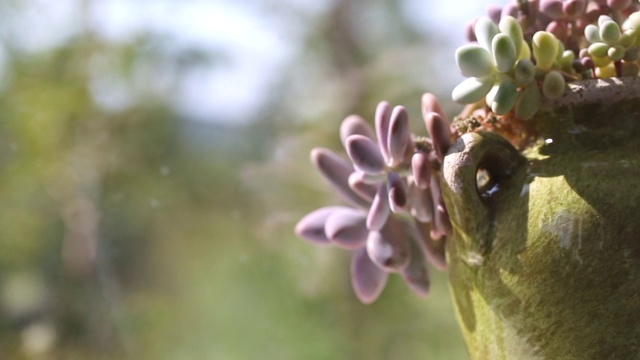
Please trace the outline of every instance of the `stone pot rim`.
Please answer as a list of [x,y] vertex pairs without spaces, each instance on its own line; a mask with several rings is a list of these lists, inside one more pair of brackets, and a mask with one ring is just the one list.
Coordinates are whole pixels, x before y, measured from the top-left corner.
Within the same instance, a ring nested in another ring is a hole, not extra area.
[[571,82],[567,84],[568,90],[560,97],[556,99],[544,99],[539,110],[543,112],[565,107],[585,105],[605,102],[612,103],[640,98],[640,77],[611,77],[613,78],[590,79]]

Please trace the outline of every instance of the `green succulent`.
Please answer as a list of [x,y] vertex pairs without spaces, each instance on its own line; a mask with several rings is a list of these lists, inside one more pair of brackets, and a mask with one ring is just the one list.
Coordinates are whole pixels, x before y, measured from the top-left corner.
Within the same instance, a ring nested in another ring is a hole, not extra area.
[[[463,75],[468,77],[454,88],[452,96],[456,102],[489,108],[496,115],[506,115],[512,112],[519,119],[526,120],[534,117],[543,99],[554,99],[563,95],[568,81],[619,76],[638,76],[640,69],[640,11],[635,12],[620,20],[623,13],[604,10],[596,21],[585,26],[583,33],[575,33],[575,25],[568,24],[568,33],[561,27],[547,27],[548,31],[543,31],[534,23],[525,17],[502,16],[498,24],[487,17],[481,17],[474,23],[473,32],[477,43],[464,45],[456,50],[456,62]],[[526,24],[527,30],[523,30],[522,24]]]
[[538,86],[542,86],[542,94],[549,98],[555,98],[563,94],[565,84],[563,75],[557,71],[572,72],[571,64],[575,57],[574,53],[564,49],[564,45],[550,32],[540,31],[533,36],[532,49],[525,39],[519,22],[511,16],[504,16],[497,27],[489,18],[481,18],[476,21],[474,31],[478,43],[463,45],[456,50],[456,62],[463,75],[469,77],[453,89],[452,96],[454,101],[465,104],[478,103],[483,99],[496,115],[505,115],[515,108],[517,117],[528,119],[534,116],[539,106],[541,90]]
[[542,91],[544,95],[548,98],[553,99],[560,97],[564,93],[565,85],[565,81],[563,75],[556,71],[551,71],[545,75],[543,83]]
[[549,71],[554,64],[558,56],[559,50],[560,48],[558,39],[551,33],[544,31],[538,31],[533,35],[532,44],[533,54],[537,62],[536,67],[542,70]]
[[589,44],[587,50],[589,55],[593,61],[595,68],[595,75],[599,77],[609,77],[627,75],[631,75],[635,76],[638,74],[632,72],[635,67],[623,63],[634,63],[640,58],[640,38],[639,34],[640,24],[640,11],[630,15],[624,24],[624,32],[619,24],[610,17],[602,14],[598,19],[598,25],[590,24],[586,26],[584,32],[585,38]]

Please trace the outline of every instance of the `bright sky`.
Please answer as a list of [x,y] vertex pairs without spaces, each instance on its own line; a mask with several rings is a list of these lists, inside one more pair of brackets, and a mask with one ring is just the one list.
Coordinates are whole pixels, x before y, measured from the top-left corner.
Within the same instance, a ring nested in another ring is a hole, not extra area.
[[273,75],[278,73],[291,54],[291,43],[282,34],[282,27],[258,13],[256,8],[239,2],[201,1],[178,2],[174,1],[141,1],[136,3],[125,0],[104,0],[96,4],[95,19],[101,32],[108,38],[116,41],[126,39],[130,34],[149,28],[168,33],[178,41],[195,44],[209,49],[220,50],[225,54],[226,61],[209,71],[192,74],[185,79],[174,104],[178,110],[196,119],[236,122],[249,119],[260,106],[263,98],[254,94],[265,94],[274,80]]
[[[182,1],[164,0],[93,0],[92,20],[101,35],[114,41],[124,41],[133,34],[148,29],[160,30],[180,42],[200,45],[205,48],[221,50],[227,54],[226,62],[206,72],[194,74],[186,79],[175,102],[176,109],[191,117],[208,121],[226,121],[241,122],[252,117],[260,108],[265,97],[258,95],[267,93],[291,60],[296,43],[304,29],[304,23],[284,23],[273,17],[266,16],[263,8],[268,3],[257,0],[234,1],[230,0],[186,0]],[[34,51],[52,46],[82,29],[76,4],[83,0],[36,0],[32,9],[21,24],[11,23],[4,28],[20,32],[28,38],[24,45],[27,50]],[[451,38],[452,49],[463,42],[463,23],[484,13],[488,3],[505,3],[507,0],[472,0],[446,1],[404,0],[407,18],[425,31],[432,29],[435,22]],[[278,0],[296,6],[300,10],[309,15],[324,11],[332,1],[296,0]]]

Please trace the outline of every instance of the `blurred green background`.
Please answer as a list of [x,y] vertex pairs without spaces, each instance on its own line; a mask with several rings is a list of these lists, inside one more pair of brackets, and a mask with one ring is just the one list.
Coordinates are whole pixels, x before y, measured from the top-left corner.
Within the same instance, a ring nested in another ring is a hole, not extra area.
[[442,3],[414,0],[252,1],[0,0],[0,355],[0,359],[466,359],[466,353],[456,325],[444,274],[434,272],[432,293],[426,300],[411,294],[399,277],[393,276],[380,299],[373,305],[360,305],[350,288],[348,253],[332,248],[317,248],[294,237],[293,226],[306,212],[337,201],[307,160],[311,147],[320,146],[341,150],[337,129],[342,118],[356,112],[371,120],[377,102],[384,100],[407,106],[416,133],[426,134],[419,115],[419,98],[425,90],[438,94],[450,115],[459,109],[448,100],[451,87],[461,79],[453,61],[453,49],[463,42],[463,22],[483,14],[486,3],[475,1]]

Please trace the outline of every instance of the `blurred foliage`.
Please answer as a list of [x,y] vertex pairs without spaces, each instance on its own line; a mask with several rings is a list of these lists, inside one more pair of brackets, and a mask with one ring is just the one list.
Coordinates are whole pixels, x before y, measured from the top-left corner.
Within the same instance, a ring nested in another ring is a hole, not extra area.
[[[405,24],[397,2],[336,1],[327,11],[310,18],[293,64],[267,97],[267,105],[255,121],[241,127],[185,120],[170,105],[178,81],[192,69],[215,67],[225,55],[207,49],[172,46],[162,34],[149,32],[122,43],[110,43],[87,30],[47,50],[25,52],[18,46],[20,38],[4,39],[5,69],[0,94],[0,359],[21,359],[460,359],[465,357],[447,291],[445,274],[436,274],[431,298],[418,299],[394,277],[380,300],[370,307],[358,303],[349,285],[349,255],[336,249],[318,249],[297,239],[291,229],[305,212],[335,200],[312,170],[307,155],[312,146],[338,147],[337,125],[344,116],[355,111],[370,118],[377,102],[382,99],[406,104],[417,120],[419,95],[428,89],[425,85],[425,60],[433,45]],[[284,3],[264,10],[282,21],[297,16],[295,6]],[[4,1],[5,16],[19,16],[26,5]]]

